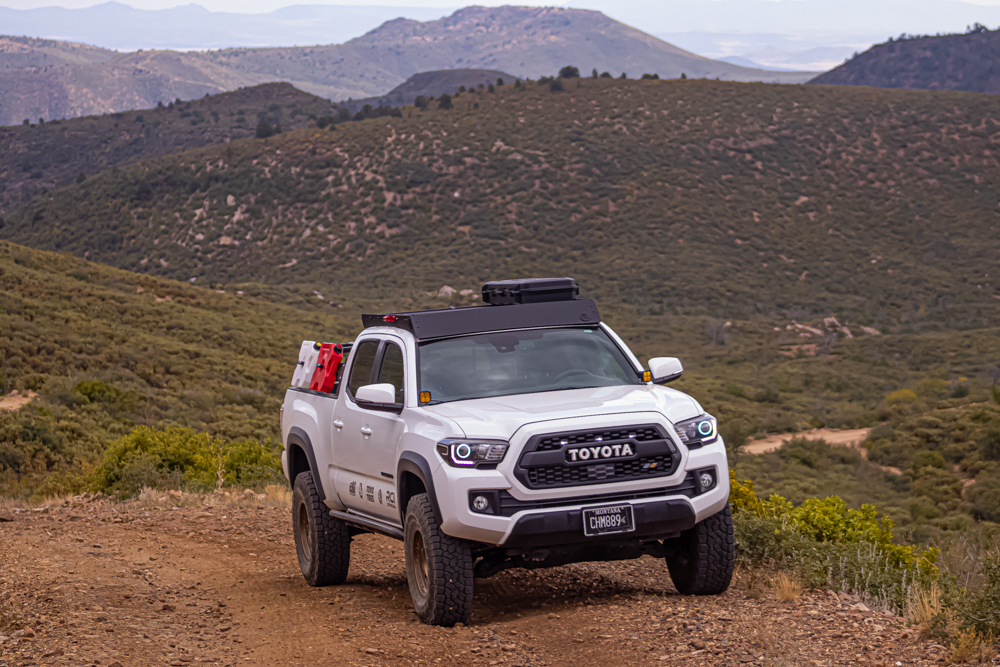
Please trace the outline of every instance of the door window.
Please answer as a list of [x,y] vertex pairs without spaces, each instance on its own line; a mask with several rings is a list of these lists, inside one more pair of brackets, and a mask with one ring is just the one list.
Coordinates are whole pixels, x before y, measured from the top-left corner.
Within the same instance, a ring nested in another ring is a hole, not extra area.
[[404,396],[404,364],[402,352],[398,345],[391,343],[387,343],[380,368],[377,382],[392,384],[395,388],[395,402],[400,403],[405,403]]
[[355,352],[348,387],[349,394],[353,398],[360,387],[365,386],[371,383],[371,375],[379,345],[379,340],[366,340],[359,343]]

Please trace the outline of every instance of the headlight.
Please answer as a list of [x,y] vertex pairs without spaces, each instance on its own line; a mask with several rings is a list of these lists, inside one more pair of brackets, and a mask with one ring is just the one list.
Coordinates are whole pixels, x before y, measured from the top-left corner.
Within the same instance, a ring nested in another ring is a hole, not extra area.
[[445,462],[453,466],[466,468],[481,467],[494,467],[503,460],[509,446],[507,442],[497,441],[454,439],[447,439],[439,442],[437,448],[440,455]]
[[689,448],[695,448],[715,442],[718,438],[717,421],[713,416],[706,413],[698,417],[675,424],[675,428],[683,443]]

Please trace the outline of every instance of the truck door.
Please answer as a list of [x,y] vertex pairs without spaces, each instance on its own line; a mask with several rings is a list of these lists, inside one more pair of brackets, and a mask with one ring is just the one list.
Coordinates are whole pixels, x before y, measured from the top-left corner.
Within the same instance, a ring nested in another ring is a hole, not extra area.
[[404,402],[404,361],[401,343],[374,338],[360,341],[357,345],[341,399],[335,408],[333,422],[333,437],[337,455],[336,487],[340,497],[351,510],[399,524],[395,479],[396,447],[404,428],[404,422],[396,414],[366,409],[356,404],[354,397],[359,387],[376,383],[390,383],[396,387],[398,402]]

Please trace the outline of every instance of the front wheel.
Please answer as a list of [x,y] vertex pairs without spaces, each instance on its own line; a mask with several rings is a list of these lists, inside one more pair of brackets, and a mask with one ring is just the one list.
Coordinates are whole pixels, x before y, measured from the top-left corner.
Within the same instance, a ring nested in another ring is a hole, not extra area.
[[735,541],[731,509],[728,503],[724,509],[683,532],[680,537],[665,544],[673,548],[666,561],[671,578],[678,592],[685,595],[717,595],[727,590],[731,582],[735,560]]
[[407,508],[404,526],[404,544],[407,580],[417,615],[426,624],[450,627],[460,622],[467,624],[471,616],[473,593],[473,564],[469,543],[449,536],[443,533],[436,522],[431,504],[427,494],[419,494],[410,499]]
[[311,472],[304,472],[296,477],[293,489],[292,512],[294,538],[300,568],[308,585],[316,587],[340,584],[346,580],[349,566],[351,537],[347,524],[330,516],[330,511],[320,498]]

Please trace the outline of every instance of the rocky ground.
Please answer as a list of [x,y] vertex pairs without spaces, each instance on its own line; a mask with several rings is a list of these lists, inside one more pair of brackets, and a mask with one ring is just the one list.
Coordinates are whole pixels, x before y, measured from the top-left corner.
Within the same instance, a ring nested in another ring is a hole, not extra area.
[[727,594],[710,598],[684,597],[673,591],[663,563],[650,558],[615,564],[583,564],[533,572],[509,571],[476,583],[475,613],[469,626],[446,629],[420,625],[411,608],[400,544],[382,536],[360,535],[353,544],[351,573],[345,586],[310,589],[298,573],[288,510],[251,495],[230,502],[200,501],[167,495],[130,503],[88,498],[30,511],[0,511],[0,666],[95,665],[102,667],[226,665],[472,665],[507,667],[605,665],[922,665],[941,662],[949,651],[919,638],[896,617],[868,609],[850,596],[829,591],[807,592],[792,602],[779,602],[769,588],[751,584],[749,576],[740,577]]

